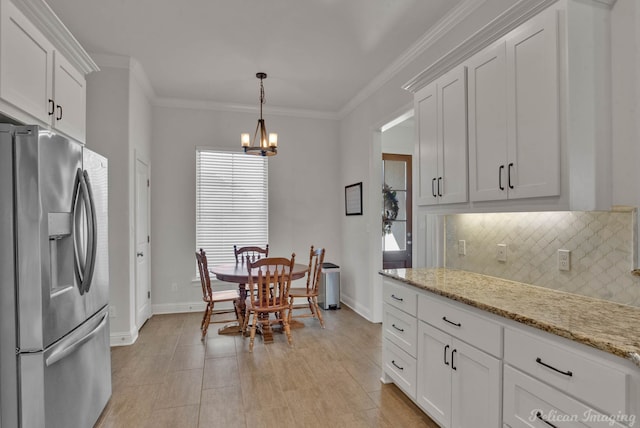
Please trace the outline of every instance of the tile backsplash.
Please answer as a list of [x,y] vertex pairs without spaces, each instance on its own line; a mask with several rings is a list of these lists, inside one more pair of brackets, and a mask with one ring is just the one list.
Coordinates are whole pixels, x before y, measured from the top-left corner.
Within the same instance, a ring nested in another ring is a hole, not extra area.
[[[634,261],[634,225],[636,212],[551,212],[459,214],[445,216],[445,264],[448,268],[465,270],[569,292],[608,300],[640,307],[640,277],[631,275]],[[558,270],[558,249],[570,250],[570,271]],[[507,244],[506,262],[497,261],[498,244]],[[459,240],[465,240],[466,255],[459,255]]]

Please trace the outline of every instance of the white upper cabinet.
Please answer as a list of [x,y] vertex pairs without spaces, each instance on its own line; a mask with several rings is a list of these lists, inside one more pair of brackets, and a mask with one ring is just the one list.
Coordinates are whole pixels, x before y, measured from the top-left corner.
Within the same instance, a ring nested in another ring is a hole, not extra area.
[[[36,26],[22,10],[9,0],[0,0],[0,98],[2,102],[0,111],[24,123],[38,123],[63,133],[81,142],[85,142],[86,102],[86,88],[85,73],[99,70],[85,52],[78,46],[79,53],[74,59],[80,58],[81,66],[75,66],[51,40],[52,35],[65,40],[61,43],[67,46],[71,44],[65,37],[73,40],[59,20],[47,9],[43,12],[52,27],[44,30]],[[37,7],[30,3],[28,10],[38,11]],[[47,21],[43,18],[37,22]]]
[[553,196],[560,194],[560,159],[558,61],[557,11],[550,9],[506,36],[507,91],[509,119],[508,124],[509,140],[507,173],[509,193],[510,198]]
[[438,155],[438,142],[437,125],[438,121],[437,110],[437,91],[436,84],[434,83],[416,93],[415,98],[415,108],[417,120],[418,132],[418,140],[416,151],[419,167],[417,170],[419,179],[418,187],[419,191],[417,201],[419,205],[433,204],[437,203],[437,193]]
[[53,46],[43,34],[9,1],[2,1],[1,6],[0,37],[0,97],[43,122],[50,122],[49,115],[50,108],[49,101],[52,89],[53,55]]
[[469,102],[470,200],[477,201],[553,196],[560,195],[560,162],[558,36],[556,10],[549,10],[514,30],[498,42],[472,57],[467,64],[469,71]]
[[[611,10],[599,0],[560,0],[556,2],[520,2],[405,84],[403,88],[414,93],[418,132],[415,170],[419,176],[417,205],[458,204],[454,207],[438,207],[438,211],[451,209],[456,211],[609,210],[612,203],[612,143],[613,133],[611,111]],[[468,163],[464,168],[456,163],[454,175],[447,161],[461,159],[457,145],[449,142],[460,138],[465,126],[449,126],[457,120],[445,115],[455,106],[461,118],[465,109],[450,103],[453,98],[442,100],[441,79],[448,70],[459,70],[463,65],[467,69],[465,103],[468,114]],[[422,153],[437,142],[437,150],[454,150],[457,154],[450,157],[437,154],[442,171],[425,162],[431,155]],[[468,170],[468,199],[462,186]],[[426,113],[427,108],[436,110],[435,118]],[[426,125],[436,121],[435,131]],[[434,93],[434,101],[428,98]]]
[[507,198],[508,186],[505,170],[508,163],[508,144],[507,115],[506,54],[504,42],[500,42],[473,57],[468,63],[469,141],[469,163],[470,199],[474,201],[483,200],[494,200]]
[[61,131],[84,141],[86,117],[86,81],[84,75],[71,65],[69,61],[57,51],[54,58],[53,93],[53,100],[55,100],[55,109],[52,120],[53,120],[52,126]]
[[467,133],[466,100],[466,67],[459,66],[415,94],[415,105],[418,121],[418,140],[416,150],[419,167],[418,184],[419,190],[418,205],[427,205],[467,202]]

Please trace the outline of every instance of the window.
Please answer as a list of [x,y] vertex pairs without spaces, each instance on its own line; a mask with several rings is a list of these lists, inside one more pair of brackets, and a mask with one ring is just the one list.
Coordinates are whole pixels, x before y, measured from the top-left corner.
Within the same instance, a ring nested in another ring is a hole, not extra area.
[[263,247],[268,243],[268,170],[267,157],[253,156],[242,153],[197,149],[196,154],[196,250],[202,248],[206,251],[209,264],[235,262],[233,250],[234,245],[242,246],[255,245]]

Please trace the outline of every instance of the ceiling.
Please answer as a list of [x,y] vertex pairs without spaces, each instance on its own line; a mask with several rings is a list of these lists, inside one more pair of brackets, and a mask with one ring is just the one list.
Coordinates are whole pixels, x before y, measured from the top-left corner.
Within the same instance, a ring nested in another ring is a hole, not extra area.
[[255,72],[266,72],[269,76],[264,82],[267,105],[281,108],[331,113],[338,113],[375,78],[381,74],[462,0],[137,0],[46,0],[53,10],[90,54],[107,54],[133,57],[142,65],[158,98],[201,101],[244,106],[258,105],[259,83]]

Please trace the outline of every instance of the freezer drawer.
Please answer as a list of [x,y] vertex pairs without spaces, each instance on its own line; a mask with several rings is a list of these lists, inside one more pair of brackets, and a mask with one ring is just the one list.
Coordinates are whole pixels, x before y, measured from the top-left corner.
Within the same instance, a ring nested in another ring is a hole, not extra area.
[[22,382],[19,394],[21,403],[20,414],[23,428],[44,428],[93,427],[111,395],[111,369],[109,347],[109,328],[108,307],[105,307],[93,317],[43,352],[19,354],[19,369]]

